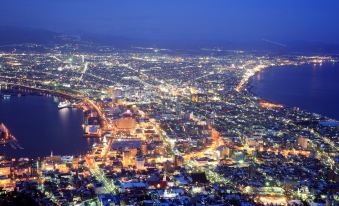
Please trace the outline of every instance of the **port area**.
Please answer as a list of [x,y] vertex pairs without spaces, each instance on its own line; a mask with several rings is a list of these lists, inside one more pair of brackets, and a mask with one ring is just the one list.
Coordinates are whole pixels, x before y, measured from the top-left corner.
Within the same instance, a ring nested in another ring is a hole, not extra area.
[[57,98],[59,102],[58,107],[59,110],[74,108],[81,109],[84,113],[84,121],[83,125],[84,135],[86,137],[101,138],[105,131],[110,131],[109,124],[102,111],[100,105],[97,105],[97,103],[87,98],[72,91],[60,91],[29,87],[23,85],[13,84],[7,84],[0,87],[1,91],[0,95],[3,100],[9,100],[13,96],[35,95],[53,97]]
[[9,130],[6,126],[5,124],[1,123],[0,126],[0,145],[4,145],[6,144],[10,145],[13,149],[22,149],[24,148],[20,146],[17,140],[14,135],[11,134]]

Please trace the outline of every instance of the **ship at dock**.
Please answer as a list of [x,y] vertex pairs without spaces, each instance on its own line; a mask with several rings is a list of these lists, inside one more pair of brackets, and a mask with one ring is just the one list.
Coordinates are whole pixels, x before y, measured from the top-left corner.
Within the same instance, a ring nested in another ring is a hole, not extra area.
[[71,102],[70,102],[66,100],[66,101],[59,102],[58,107],[58,109],[68,108],[72,107],[72,106]]

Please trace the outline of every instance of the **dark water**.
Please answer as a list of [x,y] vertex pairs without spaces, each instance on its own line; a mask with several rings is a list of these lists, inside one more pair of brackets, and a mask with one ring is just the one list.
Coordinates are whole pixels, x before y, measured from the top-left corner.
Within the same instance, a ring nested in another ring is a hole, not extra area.
[[276,103],[280,103],[290,107],[298,107],[307,111],[317,113],[339,120],[339,64],[328,63],[321,66],[308,65],[296,66],[291,66],[272,68],[264,71],[253,78],[251,84],[253,93],[263,98]]
[[55,155],[67,155],[80,154],[86,152],[90,144],[83,136],[82,124],[83,120],[83,113],[81,110],[73,109],[64,109],[58,110],[57,106],[58,102],[52,97],[28,95],[20,97],[13,96],[8,100],[0,99],[0,122],[3,122],[18,140],[20,145],[25,149],[21,150],[15,150],[8,146],[0,146],[0,152],[11,157],[36,157],[49,155],[52,150]]

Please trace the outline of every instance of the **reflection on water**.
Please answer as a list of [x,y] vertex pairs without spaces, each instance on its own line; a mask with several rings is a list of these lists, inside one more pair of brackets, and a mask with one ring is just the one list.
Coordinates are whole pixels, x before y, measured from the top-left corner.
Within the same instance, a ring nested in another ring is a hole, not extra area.
[[290,66],[274,68],[266,70],[252,79],[252,91],[257,95],[272,102],[279,103],[292,107],[299,107],[305,110],[325,115],[332,118],[339,120],[339,111],[337,107],[339,104],[339,64],[327,63],[329,64],[317,65]]
[[21,97],[12,96],[11,99],[6,101],[0,100],[0,122],[4,122],[16,137],[24,148],[24,150],[14,150],[8,146],[4,147],[1,147],[0,152],[4,153],[8,156],[19,157],[30,157],[45,156],[50,154],[50,151],[57,155],[69,155],[85,153],[88,149],[90,147],[91,141],[87,141],[83,136],[83,131],[82,127],[83,119],[83,113],[81,110],[73,109],[63,109],[59,110],[57,106],[58,103],[56,98],[51,97],[26,95]]
[[67,108],[62,108],[64,109],[59,109],[59,116],[60,116],[62,120],[67,120],[67,117],[68,119],[70,112],[69,114],[69,109]]

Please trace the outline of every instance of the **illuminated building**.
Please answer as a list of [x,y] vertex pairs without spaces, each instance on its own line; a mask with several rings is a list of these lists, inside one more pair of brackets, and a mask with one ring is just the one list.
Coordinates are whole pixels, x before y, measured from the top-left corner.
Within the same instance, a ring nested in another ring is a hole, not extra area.
[[111,194],[100,194],[98,195],[99,205],[102,206],[120,205],[120,201],[119,197],[115,196]]
[[260,204],[267,205],[288,205],[287,200],[288,199],[284,196],[270,195],[257,195],[255,199],[255,202]]
[[238,162],[243,162],[245,159],[245,154],[241,151],[237,151],[233,153],[232,156],[233,159]]
[[87,126],[86,126],[85,130],[85,134],[86,136],[99,137],[101,136],[101,130],[99,125],[89,125]]
[[299,146],[303,149],[307,149],[308,147],[308,145],[309,139],[308,139],[304,137],[300,136],[299,138],[298,136],[297,142]]
[[122,158],[123,167],[127,167],[131,165],[132,160],[131,155],[129,150],[125,150],[124,152],[123,150],[123,160]]
[[216,151],[219,159],[229,158],[231,154],[231,149],[225,146],[220,146]]
[[181,167],[184,163],[184,158],[181,156],[175,155],[174,158],[174,167]]
[[145,163],[145,159],[141,156],[137,156],[139,157],[136,157],[135,161],[135,165],[137,170],[144,170],[145,169],[144,165]]
[[24,167],[16,168],[15,172],[14,170],[15,175],[20,176],[28,176],[32,174],[32,170],[30,166],[26,165],[28,166]]
[[55,170],[57,170],[61,173],[64,173],[65,174],[69,172],[69,168],[66,163],[62,162],[57,162],[59,163],[55,163]]
[[115,89],[112,91],[112,96],[115,100],[116,97],[122,97],[123,95],[123,90],[119,88]]
[[0,179],[0,187],[7,187],[11,185],[12,183],[12,182],[10,178],[5,176],[1,176]]
[[79,167],[79,158],[74,158],[72,161],[72,165],[73,169],[78,169]]
[[148,154],[147,143],[145,142],[143,142],[141,146],[141,152],[143,156],[144,154],[144,156]]
[[191,99],[192,102],[207,102],[208,100],[208,95],[204,94],[192,94]]
[[10,175],[11,171],[11,167],[8,165],[1,165],[0,168],[0,176],[6,176]]
[[128,148],[130,149],[125,149],[123,152],[123,159],[122,164],[123,162],[123,167],[125,167],[134,166],[135,164],[135,158],[137,154],[137,149],[135,148]]
[[56,171],[56,170],[60,172],[61,173],[68,173],[70,169],[67,164],[64,158],[60,156],[53,156],[53,154],[50,155],[52,156],[46,157],[46,158],[43,162],[42,166],[42,170],[51,171]]
[[121,131],[130,132],[135,129],[136,125],[136,120],[132,117],[124,117],[119,119],[114,123],[114,124],[117,130],[117,131]]

